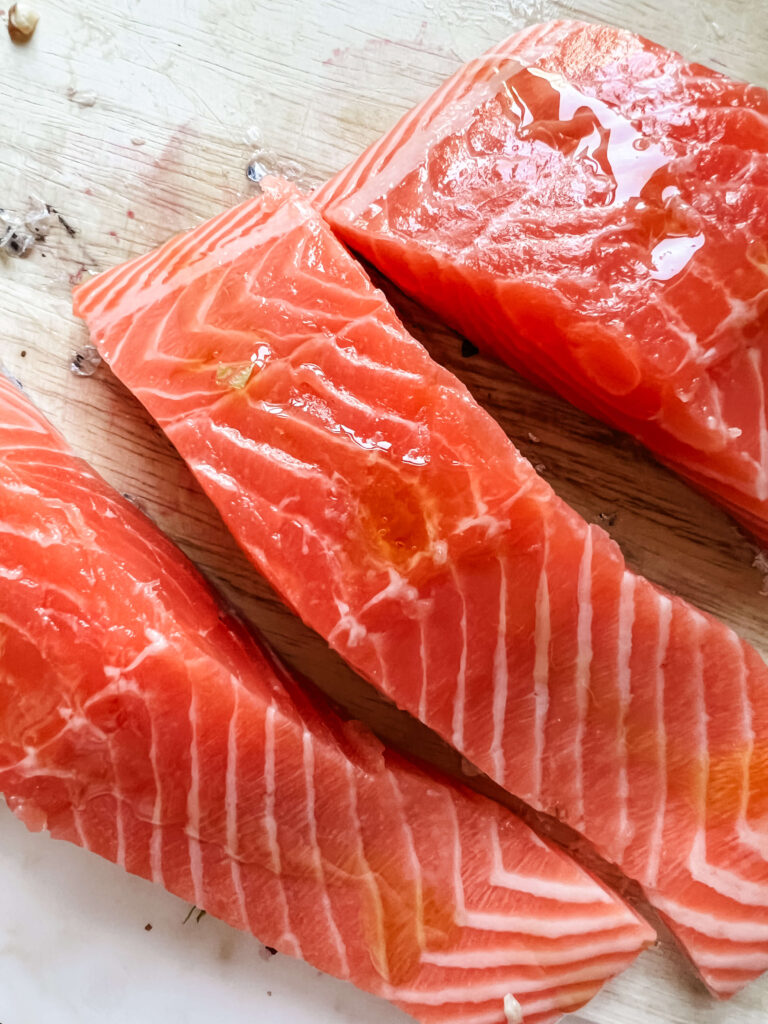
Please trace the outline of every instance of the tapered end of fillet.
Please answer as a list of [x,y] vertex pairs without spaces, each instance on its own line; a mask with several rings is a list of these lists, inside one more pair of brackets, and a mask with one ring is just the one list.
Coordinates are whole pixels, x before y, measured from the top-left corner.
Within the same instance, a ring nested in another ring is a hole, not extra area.
[[225,211],[194,229],[182,233],[146,254],[87,279],[73,290],[73,311],[76,316],[87,321],[92,331],[94,343],[99,346],[100,337],[93,317],[104,315],[122,316],[148,306],[170,288],[189,285],[190,281],[179,278],[184,271],[214,254],[221,263],[251,248],[252,233],[258,233],[280,210],[284,215],[279,226],[284,232],[301,220],[301,213],[294,208],[294,218],[289,217],[292,207],[286,200],[303,196],[297,186],[283,179],[270,176],[261,181],[261,194]]
[[[325,214],[332,214],[331,221],[351,219],[371,200],[384,195],[389,187],[412,168],[415,156],[421,152],[431,133],[449,134],[453,126],[459,127],[467,114],[486,98],[491,83],[525,63],[535,59],[544,48],[554,45],[579,29],[588,27],[584,22],[573,20],[554,20],[530,26],[504,40],[477,58],[469,61],[420,104],[408,112],[380,139],[315,191],[312,202]],[[589,26],[593,33],[604,32],[613,38],[621,31],[604,27]]]
[[683,907],[678,904],[669,906],[667,912],[660,911],[660,916],[675,938],[683,954],[690,963],[711,995],[720,1000],[728,1000],[768,971],[768,915],[748,911],[740,920],[729,920],[703,902],[697,907]]
[[[393,1002],[422,1024],[553,1024],[565,1015],[580,1010],[598,993],[605,983],[630,966],[640,953],[656,940],[655,932],[644,922],[637,918],[623,928],[610,929],[601,936],[582,937],[571,945],[570,954],[565,953],[568,943],[557,943],[526,976],[521,967],[499,970],[499,951],[490,944],[483,954],[479,947],[445,955],[443,971],[449,962],[454,967],[475,957],[476,970],[451,971],[444,974],[444,986],[427,1005],[391,997]],[[479,932],[472,945],[483,941]],[[499,947],[503,947],[505,939],[499,935]],[[508,985],[513,991],[503,991]]]

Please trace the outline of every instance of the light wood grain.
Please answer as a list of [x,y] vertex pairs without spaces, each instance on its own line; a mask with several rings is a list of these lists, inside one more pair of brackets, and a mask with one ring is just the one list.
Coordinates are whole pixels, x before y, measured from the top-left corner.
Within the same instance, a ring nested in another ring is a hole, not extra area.
[[[88,338],[70,312],[70,287],[85,274],[115,265],[248,195],[247,164],[257,150],[272,169],[290,169],[308,183],[321,180],[344,164],[465,60],[527,22],[554,16],[586,17],[632,28],[731,74],[768,84],[768,18],[763,0],[588,0],[560,4],[531,0],[399,0],[388,4],[350,0],[239,0],[130,0],[92,5],[40,0],[41,23],[31,44],[19,48],[0,38],[0,207],[22,208],[32,193],[55,207],[77,231],[73,238],[59,225],[24,261],[0,257],[0,358],[76,448],[118,488],[131,494],[259,627],[284,658],[385,736],[456,772],[459,760],[438,739],[382,701],[287,611],[246,562],[184,467],[148,417],[105,369],[85,380],[69,372],[70,357]],[[391,288],[389,292],[407,324],[437,358],[460,376],[565,499],[618,539],[633,567],[724,619],[768,653],[768,598],[761,595],[762,577],[752,566],[754,551],[726,515],[696,495],[631,442],[481,357],[462,358],[460,340]],[[584,1024],[646,1024],[664,1021],[757,1024],[768,1019],[768,981],[755,985],[728,1006],[713,1004],[672,951],[652,950],[577,1017]]]

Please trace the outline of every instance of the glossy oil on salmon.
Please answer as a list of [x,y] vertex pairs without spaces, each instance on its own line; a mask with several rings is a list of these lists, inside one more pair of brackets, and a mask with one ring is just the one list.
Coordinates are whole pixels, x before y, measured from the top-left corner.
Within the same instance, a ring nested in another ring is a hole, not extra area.
[[586,411],[634,435],[696,487],[725,505],[759,540],[768,543],[768,92],[700,66],[629,32],[575,22],[557,22],[526,29],[468,64],[320,191],[316,198],[339,235],[403,288],[468,337],[544,387],[554,389]]

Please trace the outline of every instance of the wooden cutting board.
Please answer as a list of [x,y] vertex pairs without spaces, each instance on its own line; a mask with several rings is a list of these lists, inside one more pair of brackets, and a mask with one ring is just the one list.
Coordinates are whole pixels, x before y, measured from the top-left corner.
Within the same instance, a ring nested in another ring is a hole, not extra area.
[[[552,3],[543,0],[258,0],[117,0],[96,5],[60,0],[34,0],[42,19],[31,43],[15,47],[0,30],[0,207],[21,211],[34,195],[62,215],[26,259],[0,258],[0,358],[76,448],[118,488],[131,494],[253,620],[282,655],[386,737],[458,772],[458,759],[435,738],[384,703],[290,614],[240,555],[209,504],[147,416],[103,367],[89,378],[71,373],[72,356],[87,343],[85,329],[71,317],[69,291],[84,276],[129,258],[251,193],[246,170],[252,160],[309,184],[337,170],[466,60],[526,23],[559,16],[608,21],[643,33],[715,67],[768,86],[768,20],[764,0],[616,0]],[[247,1021],[404,1023],[400,1012],[283,957],[264,957],[255,941],[211,920],[181,924],[187,909],[168,895],[84,853],[28,835],[3,807],[0,817],[0,1020],[1,1024],[162,1022]],[[727,621],[768,654],[768,599],[753,549],[724,514],[691,492],[631,442],[481,357],[463,358],[460,340],[403,297],[390,293],[406,323],[434,355],[460,376],[563,497],[619,540],[632,566]],[[764,1024],[768,1017],[768,977],[728,1005],[712,1003],[669,947],[651,950],[575,1018],[583,1024],[654,1024],[658,1022]]]

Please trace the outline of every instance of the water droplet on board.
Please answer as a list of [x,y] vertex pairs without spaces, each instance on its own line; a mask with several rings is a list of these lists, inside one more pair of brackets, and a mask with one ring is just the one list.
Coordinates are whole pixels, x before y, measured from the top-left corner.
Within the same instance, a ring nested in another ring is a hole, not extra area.
[[70,371],[77,376],[86,377],[92,376],[98,369],[101,364],[102,359],[97,350],[93,345],[85,345],[83,348],[76,352],[72,359],[70,366]]
[[251,181],[258,182],[270,172],[257,160],[253,160],[247,165],[246,174]]
[[721,40],[726,37],[726,33],[724,29],[719,25],[719,23],[713,20],[708,21],[710,28],[712,34],[716,39]]
[[0,209],[0,250],[19,258],[29,252],[36,242],[44,240],[55,219],[53,210],[40,200],[33,198],[27,211],[20,213]]
[[69,87],[65,94],[69,101],[83,108],[92,107],[97,103],[98,97],[95,91],[91,90],[79,90],[73,87]]
[[[286,179],[295,183],[301,188],[310,189],[318,184],[300,163],[291,158],[282,156],[275,150],[261,144],[260,137],[253,139],[256,143],[246,167],[246,177],[258,185],[265,176],[272,175]],[[255,130],[251,128],[249,135]]]

